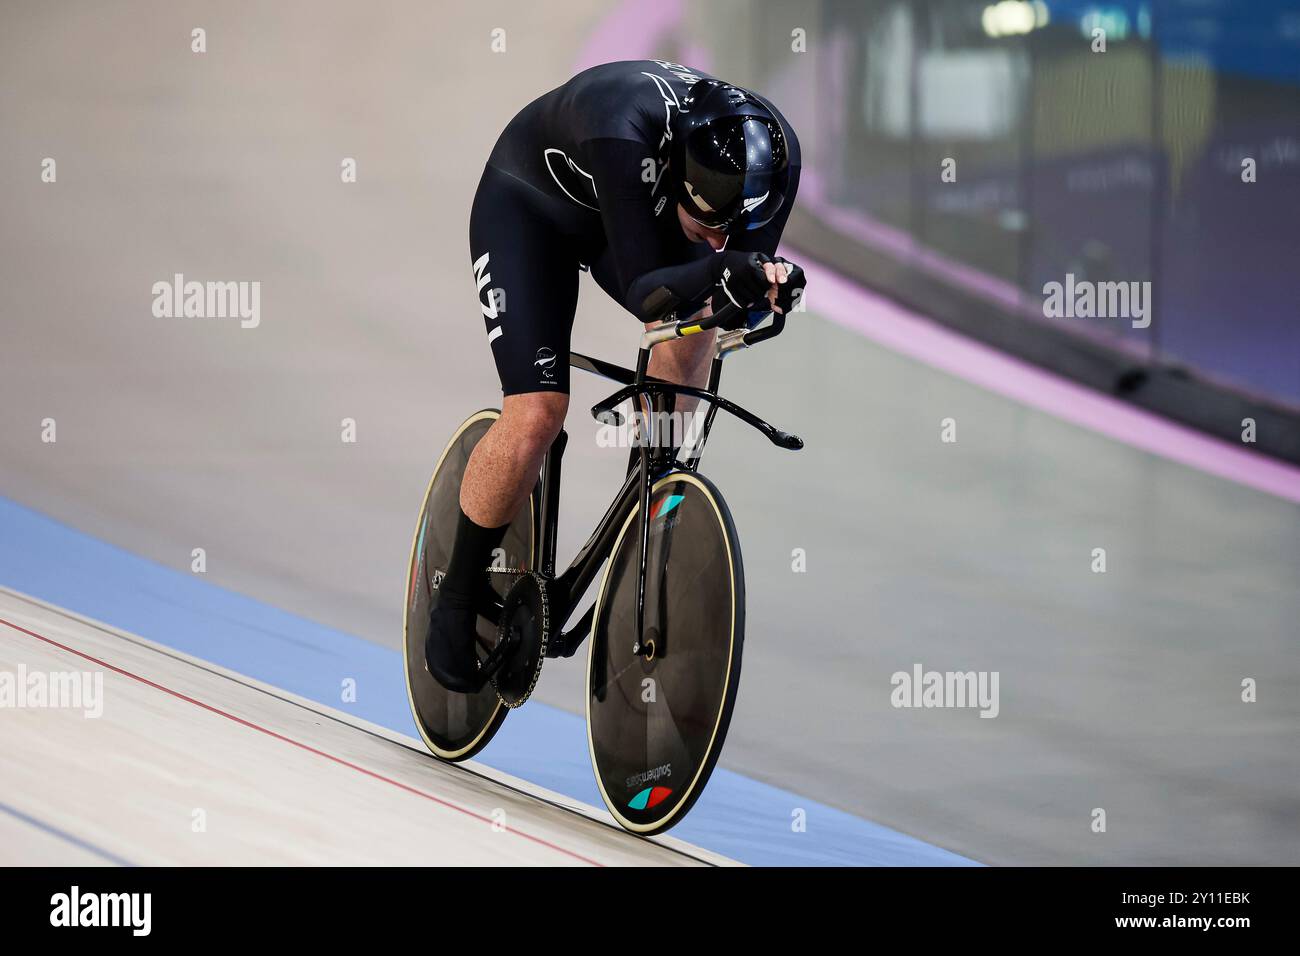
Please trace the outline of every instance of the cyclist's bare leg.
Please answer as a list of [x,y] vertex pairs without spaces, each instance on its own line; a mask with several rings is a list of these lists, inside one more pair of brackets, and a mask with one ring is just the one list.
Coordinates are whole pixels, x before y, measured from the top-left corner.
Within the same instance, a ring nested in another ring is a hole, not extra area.
[[[713,352],[716,330],[710,330],[704,333],[688,336],[658,345],[652,352],[647,371],[648,375],[676,383],[703,387],[707,382],[709,365]],[[681,411],[684,403],[688,403],[687,408],[694,407],[697,399],[681,397],[676,406]],[[646,323],[646,330],[652,329],[659,323]]]
[[543,458],[551,443],[562,428],[568,405],[568,395],[551,392],[535,392],[505,396],[501,414],[473,450],[465,471],[460,492],[460,506],[465,515],[482,528],[497,528],[512,522],[537,480]]
[[562,426],[569,396],[558,393],[527,393],[504,397],[502,415],[491,425],[470,456],[460,490],[460,513],[453,550],[438,592],[425,649],[426,665],[431,673],[446,689],[467,693],[476,692],[483,684],[475,653],[475,592],[484,585],[483,570],[490,564],[493,550],[500,545],[509,526],[536,482],[543,457]]

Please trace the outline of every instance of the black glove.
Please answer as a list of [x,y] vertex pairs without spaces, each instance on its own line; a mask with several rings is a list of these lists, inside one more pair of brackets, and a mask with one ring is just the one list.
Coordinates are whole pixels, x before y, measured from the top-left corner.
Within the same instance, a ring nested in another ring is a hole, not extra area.
[[775,303],[782,313],[788,315],[794,307],[796,295],[806,287],[806,277],[804,271],[796,265],[781,257],[777,257],[772,261],[777,264],[785,264],[787,271],[787,282],[777,284],[778,291]]
[[747,309],[765,298],[771,285],[766,276],[763,264],[772,261],[767,255],[757,252],[727,251],[716,254],[717,268],[716,275],[721,289],[713,294],[712,307],[715,313],[725,306],[734,305]]

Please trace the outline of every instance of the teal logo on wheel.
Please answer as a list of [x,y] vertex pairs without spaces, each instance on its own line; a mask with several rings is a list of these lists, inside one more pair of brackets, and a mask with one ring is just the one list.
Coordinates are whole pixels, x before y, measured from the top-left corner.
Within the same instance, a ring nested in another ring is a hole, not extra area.
[[635,810],[643,810],[652,808],[660,803],[672,793],[673,789],[659,786],[644,789],[635,795],[628,803],[628,807]]
[[673,511],[684,499],[685,495],[675,494],[671,494],[660,500],[660,505],[654,516],[655,519],[661,518]]

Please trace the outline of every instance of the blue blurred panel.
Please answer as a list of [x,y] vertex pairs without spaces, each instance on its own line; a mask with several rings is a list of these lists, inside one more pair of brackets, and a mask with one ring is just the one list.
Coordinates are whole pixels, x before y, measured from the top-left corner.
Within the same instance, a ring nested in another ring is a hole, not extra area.
[[1154,0],[1150,2],[1119,0],[1101,3],[1078,0],[1050,0],[1047,4],[1053,24],[1093,22],[1099,16],[1102,23],[1126,23],[1130,36],[1146,36],[1152,29],[1160,54],[1168,59],[1189,58],[1207,61],[1216,71],[1300,84],[1300,0]]

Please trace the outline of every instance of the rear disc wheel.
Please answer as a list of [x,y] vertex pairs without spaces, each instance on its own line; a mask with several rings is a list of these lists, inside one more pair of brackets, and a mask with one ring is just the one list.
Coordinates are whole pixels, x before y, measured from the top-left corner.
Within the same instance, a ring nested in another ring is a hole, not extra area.
[[[442,760],[464,761],[480,751],[498,730],[508,711],[489,682],[474,695],[446,691],[425,666],[425,643],[430,625],[431,599],[440,584],[448,564],[459,518],[459,492],[464,471],[474,447],[501,413],[493,408],[473,414],[458,428],[439,459],[427,489],[414,535],[405,598],[404,660],[408,694],[416,726],[429,749]],[[506,567],[521,573],[534,565],[535,515],[539,492],[536,488],[508,529],[501,546]],[[490,649],[497,641],[497,622],[479,615],[476,627],[481,647]],[[503,598],[520,573],[484,575],[499,598]]]

